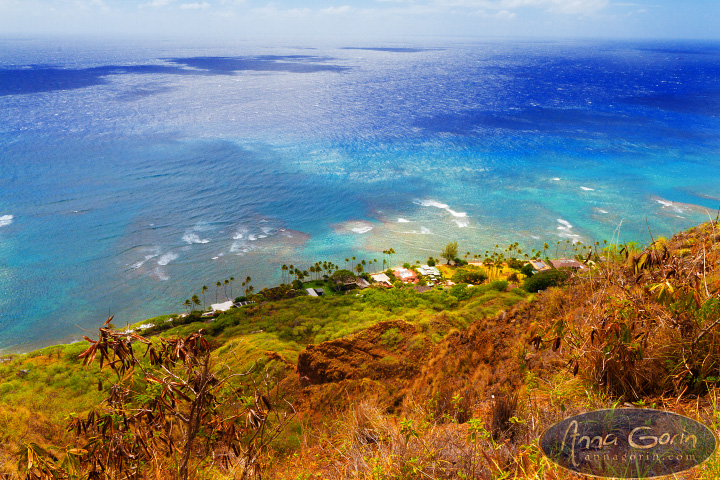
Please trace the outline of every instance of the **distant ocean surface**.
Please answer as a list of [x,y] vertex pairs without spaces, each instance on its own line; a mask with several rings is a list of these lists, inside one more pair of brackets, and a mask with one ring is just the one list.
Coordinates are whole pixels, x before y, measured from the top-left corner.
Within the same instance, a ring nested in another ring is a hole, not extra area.
[[234,276],[233,293],[238,296],[241,280],[250,275],[257,290],[280,282],[282,263],[308,268],[314,261],[382,258],[381,251],[393,247],[398,261],[425,260],[451,241],[458,241],[462,253],[480,254],[518,240],[524,251],[560,241],[650,241],[650,236],[666,236],[716,215],[720,202],[720,44],[696,43],[429,41],[415,44],[363,45],[326,42],[300,45],[263,43],[205,44],[104,40],[0,38],[0,352],[16,352],[80,338],[114,313],[117,325],[183,309],[182,302],[208,285],[207,303],[216,301],[216,283]]

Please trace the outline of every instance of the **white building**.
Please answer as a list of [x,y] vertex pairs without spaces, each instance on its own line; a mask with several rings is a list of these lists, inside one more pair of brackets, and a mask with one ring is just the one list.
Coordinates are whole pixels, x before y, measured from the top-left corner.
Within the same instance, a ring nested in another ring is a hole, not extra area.
[[420,265],[418,268],[420,274],[424,276],[433,277],[440,277],[441,274],[439,270],[435,267],[431,267],[427,265]]
[[389,277],[384,273],[377,273],[379,274],[375,274],[371,275],[372,280],[377,283],[383,284],[387,286],[392,286],[392,284]]
[[211,304],[211,307],[212,311],[220,311],[224,312],[228,310],[235,305],[233,303],[232,301],[226,301],[226,302],[214,304]]

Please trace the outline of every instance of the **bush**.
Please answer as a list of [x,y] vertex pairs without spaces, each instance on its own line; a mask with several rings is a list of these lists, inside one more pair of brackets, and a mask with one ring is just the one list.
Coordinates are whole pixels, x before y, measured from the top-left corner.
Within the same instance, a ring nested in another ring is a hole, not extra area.
[[197,311],[194,311],[189,314],[183,317],[178,316],[171,322],[173,326],[179,326],[202,321],[201,312]]
[[466,284],[458,284],[450,287],[449,293],[460,300],[465,300],[471,297]]
[[521,270],[525,263],[524,261],[519,260],[515,258],[511,258],[507,260],[507,262],[508,266],[513,269],[517,270]]
[[436,264],[435,260],[431,257],[430,257],[427,262],[427,265],[430,267],[434,267]]
[[389,277],[391,283],[394,283],[397,279],[397,278],[394,274],[394,273],[391,269],[387,269],[384,273]]
[[553,286],[559,286],[565,283],[570,276],[570,272],[567,270],[559,270],[553,269],[540,272],[528,278],[526,278],[523,284],[523,288],[529,292],[537,292]]
[[490,283],[490,287],[495,290],[502,292],[506,291],[509,285],[509,282],[504,280],[495,280]]
[[456,283],[479,284],[483,283],[488,277],[484,270],[476,269],[459,269],[453,274],[452,281]]
[[533,276],[535,271],[533,265],[530,263],[526,263],[520,270],[520,272],[528,278]]

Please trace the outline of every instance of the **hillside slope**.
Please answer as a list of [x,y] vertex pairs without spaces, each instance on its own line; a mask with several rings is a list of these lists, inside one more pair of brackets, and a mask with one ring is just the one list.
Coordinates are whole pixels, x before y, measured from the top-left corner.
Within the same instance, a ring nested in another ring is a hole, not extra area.
[[[325,298],[297,298],[234,309],[209,322],[194,322],[194,316],[154,338],[149,345],[157,347],[164,338],[189,337],[202,329],[212,350],[212,364],[222,372],[249,372],[230,411],[254,412],[262,418],[275,411],[293,414],[254,462],[267,478],[517,478],[576,478],[542,458],[536,440],[545,428],[568,415],[594,409],[628,405],[651,406],[691,416],[718,430],[720,426],[717,383],[720,378],[720,236],[717,223],[707,223],[668,239],[658,239],[642,251],[618,247],[595,253],[593,268],[569,274],[565,285],[530,295],[522,289],[504,290],[504,283],[417,292],[412,289],[369,289],[360,294]],[[7,359],[0,367],[0,408],[5,422],[0,473],[17,474],[16,451],[28,443],[75,445],[83,439],[64,431],[70,412],[86,413],[112,392],[113,376],[95,365],[83,370],[76,358],[86,345],[74,344]],[[196,446],[193,475],[197,478],[238,478],[239,455],[233,468],[199,460],[209,453]],[[690,478],[718,478],[720,462],[716,457],[694,471]],[[175,459],[163,458],[159,478],[170,478]],[[134,383],[143,402],[151,397],[147,380]],[[266,407],[262,407],[259,385],[268,385]]]

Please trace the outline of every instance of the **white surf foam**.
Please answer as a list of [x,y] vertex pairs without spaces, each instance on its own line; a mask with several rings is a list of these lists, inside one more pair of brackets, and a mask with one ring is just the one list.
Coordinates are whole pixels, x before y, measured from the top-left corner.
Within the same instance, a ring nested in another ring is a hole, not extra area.
[[153,271],[153,275],[157,277],[160,281],[165,281],[169,280],[170,277],[160,268],[159,267],[155,267]]
[[364,226],[359,226],[351,228],[351,231],[358,234],[363,234],[369,232],[374,229],[372,228],[374,227],[367,225],[362,225]]
[[468,221],[458,220],[456,218],[455,222],[459,228],[464,228],[468,226],[469,224],[469,222]]
[[0,217],[0,227],[4,227],[10,225],[15,217],[12,215],[3,215],[1,216]]
[[425,227],[421,227],[420,235],[421,234],[425,235],[429,234],[432,234],[431,230]]
[[550,180],[556,181],[560,181],[561,179],[559,177],[555,177]]
[[467,213],[465,212],[457,212],[449,208],[445,209],[452,215],[455,217],[459,217],[462,218],[467,217]]
[[592,188],[587,187],[583,186],[580,186],[580,190],[581,189],[585,191],[594,191],[594,189]]
[[161,266],[163,266],[167,265],[178,258],[178,254],[177,254],[173,252],[168,252],[161,256],[158,260],[157,264]]
[[579,241],[580,235],[573,233],[572,228],[574,227],[568,221],[561,219],[557,219],[558,224],[557,229],[559,231],[558,236],[562,238],[571,239],[575,243]]
[[609,212],[602,209],[597,208],[597,211],[600,213],[606,214]]
[[442,209],[446,209],[450,207],[446,204],[441,203],[434,200],[420,200],[419,202],[415,202],[415,203],[425,207],[434,207]]
[[683,213],[685,210],[679,206],[679,205],[674,202],[666,200],[660,198],[656,198],[655,201],[661,205],[662,205],[662,208],[669,208],[673,210],[678,213]]
[[397,222],[400,223],[409,223],[409,220],[402,218],[398,218]]
[[459,218],[463,218],[467,217],[467,212],[458,212],[450,208],[449,205],[433,200],[420,200],[413,203],[426,207],[433,207],[445,210],[453,216]]
[[132,270],[133,270],[137,269],[141,267],[149,260],[158,256],[158,254],[152,254],[150,255],[146,255],[143,260],[137,262],[133,264],[128,268]]
[[210,240],[208,239],[203,239],[195,233],[185,233],[182,238],[182,240],[189,244],[205,244],[210,242]]

